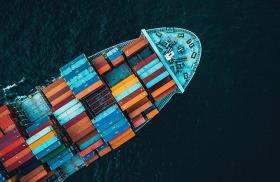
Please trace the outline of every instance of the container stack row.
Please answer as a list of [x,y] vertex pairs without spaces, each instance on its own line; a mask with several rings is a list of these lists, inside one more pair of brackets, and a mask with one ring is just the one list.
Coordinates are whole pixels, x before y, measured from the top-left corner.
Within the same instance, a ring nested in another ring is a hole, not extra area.
[[106,56],[108,60],[112,63],[112,65],[116,67],[123,63],[125,60],[122,54],[122,51],[117,48],[113,48],[113,49],[106,53]]
[[80,156],[81,155],[76,154],[73,158],[65,163],[60,167],[60,171],[62,172],[65,177],[69,176],[80,169],[81,168],[85,166],[86,165],[84,161]]
[[84,98],[84,101],[90,110],[89,111],[95,116],[115,103],[115,100],[110,91],[106,86],[103,86],[99,89],[98,89],[91,94]]
[[142,80],[148,90],[151,94],[155,101],[158,101],[169,95],[171,93],[177,89],[176,85],[174,81],[162,63],[156,55],[157,54],[153,54],[141,61],[132,68],[137,72],[138,75]]
[[34,156],[28,146],[25,139],[24,133],[23,133],[17,129],[18,122],[16,118],[12,108],[9,106],[5,105],[0,107],[0,128],[1,133],[0,140],[0,156],[1,162],[5,168],[8,172],[12,172],[13,171],[25,163],[29,160]]
[[123,48],[123,51],[126,57],[126,58],[130,58],[134,55],[136,54],[149,45],[149,43],[144,36],[140,36],[140,37],[136,39],[132,42]]
[[71,159],[73,156],[71,149],[66,146],[52,126],[47,126],[47,127],[43,129],[31,137],[26,140],[26,142],[34,155],[44,163],[48,164],[51,170],[54,170],[61,166],[64,163]]
[[102,75],[111,70],[111,66],[107,61],[104,55],[101,55],[92,60],[91,65],[92,63],[93,67],[95,67],[97,71],[100,75]]
[[72,61],[61,68],[60,69],[61,74],[66,81],[69,87],[70,87],[74,94],[76,98],[80,100],[81,99],[103,85],[103,83],[93,68],[88,61],[85,55],[83,54],[76,58]]
[[52,107],[53,112],[54,111],[65,105],[67,103],[75,98],[74,94],[73,93],[69,87],[66,82],[63,78],[59,78],[49,85],[42,90],[47,99]]
[[[117,138],[128,130],[132,132],[130,125],[128,121],[125,117],[120,109],[117,105],[113,105],[95,117],[92,121],[94,125],[95,126],[105,142],[109,142],[111,145],[113,149],[114,149],[124,143],[121,142],[117,142],[119,141],[115,139]],[[126,138],[126,141],[130,139],[135,135]]]

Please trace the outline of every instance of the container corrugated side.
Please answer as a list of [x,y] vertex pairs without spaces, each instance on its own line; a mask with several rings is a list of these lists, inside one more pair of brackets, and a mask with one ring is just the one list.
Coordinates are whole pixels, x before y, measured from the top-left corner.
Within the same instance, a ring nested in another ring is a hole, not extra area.
[[141,50],[148,46],[149,42],[146,40],[144,36],[140,36],[139,38],[133,41],[129,44],[123,48],[123,51],[127,58],[129,58],[136,54],[137,53]]

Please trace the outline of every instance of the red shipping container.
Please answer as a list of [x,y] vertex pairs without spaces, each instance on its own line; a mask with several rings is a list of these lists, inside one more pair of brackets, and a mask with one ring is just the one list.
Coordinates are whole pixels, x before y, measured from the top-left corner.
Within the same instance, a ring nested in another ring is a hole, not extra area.
[[9,159],[14,156],[21,151],[28,147],[29,146],[25,143],[24,143],[20,145],[15,148],[10,152],[1,157],[1,161],[3,162]]
[[143,79],[143,82],[146,84],[147,83],[159,75],[165,71],[166,71],[165,67],[161,67],[161,68],[150,75]]
[[143,60],[136,65],[134,67],[135,70],[137,71],[143,67],[144,66],[151,62],[153,60],[157,58],[156,54],[155,53],[149,56],[149,57],[144,60]]
[[29,160],[34,156],[32,152],[29,152],[28,154],[24,156],[20,159],[18,160],[14,163],[7,167],[6,168],[8,172],[10,172],[15,169],[17,168]]
[[0,140],[0,150],[4,148],[8,145],[10,144],[17,139],[21,137],[21,135],[17,129],[18,128],[15,128],[5,134]]
[[57,98],[70,90],[70,88],[68,87],[66,87],[60,90],[56,93],[48,98],[49,101],[51,102]]
[[134,98],[138,95],[144,91],[146,90],[142,87],[141,87],[139,88],[133,92],[117,102],[121,105],[121,106],[128,102],[129,101]]
[[142,115],[141,113],[140,115],[139,115],[133,119],[132,120],[133,126],[136,128],[143,124],[144,122],[145,124],[145,120],[143,116]]
[[95,130],[91,132],[86,134],[84,137],[79,140],[78,140],[77,144],[80,145],[84,143],[89,140],[89,139],[93,137],[97,134],[98,134],[97,130]]
[[3,163],[3,164],[5,167],[9,166],[26,155],[31,152],[32,152],[30,148],[29,149],[28,147],[24,149],[14,156]]
[[4,106],[0,106],[0,114],[9,109],[7,105],[2,105]]
[[34,135],[48,126],[52,126],[53,124],[51,120],[48,121],[34,130],[29,133],[29,137],[30,137]]
[[109,146],[105,148],[100,151],[99,151],[98,155],[101,157],[105,155],[111,151],[111,148]]
[[136,109],[130,112],[128,115],[131,119],[135,117],[141,113],[145,110],[153,105],[150,101],[149,101],[145,103]]
[[1,148],[0,153],[0,157],[4,156],[5,155],[13,150],[20,145],[21,145],[25,143],[25,139],[22,137],[19,138],[13,142],[11,143],[7,146],[5,148]]
[[8,107],[6,106],[2,106],[3,107],[1,112],[0,110],[0,118],[6,115],[12,114],[11,113]]
[[6,115],[0,118],[0,126],[2,130],[4,130],[10,126],[11,125],[15,123],[14,121],[16,120],[11,116],[9,115]]
[[115,67],[119,66],[121,64],[126,60],[124,58],[121,54],[120,56],[113,60],[112,63]]
[[101,146],[104,142],[103,143],[102,139],[100,139],[88,147],[84,150],[80,152],[80,156],[83,157],[90,153],[92,151]]
[[63,78],[60,78],[58,79],[51,84],[47,86],[47,87],[43,89],[43,92],[46,93],[48,92],[62,83],[65,82]]
[[82,119],[88,116],[87,115],[85,112],[83,112],[73,118],[65,124],[62,126],[66,129],[67,129],[74,125],[75,124]]
[[150,89],[149,87],[149,91],[152,92],[158,89],[167,83],[172,80],[171,77],[170,78],[169,76],[165,78],[151,87]]

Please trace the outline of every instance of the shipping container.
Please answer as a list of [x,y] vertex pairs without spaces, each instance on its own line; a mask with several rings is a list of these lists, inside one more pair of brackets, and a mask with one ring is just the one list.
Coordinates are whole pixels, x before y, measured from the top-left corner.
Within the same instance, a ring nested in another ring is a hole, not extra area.
[[145,119],[142,114],[141,114],[137,116],[132,119],[132,123],[135,128],[136,128],[145,123],[146,120]]
[[101,55],[92,60],[92,62],[91,62],[93,66],[97,69],[98,73],[101,75],[109,71],[110,69],[111,71],[111,68],[107,61],[103,55]]
[[169,88],[165,91],[159,95],[154,98],[156,100],[154,101],[159,101],[165,97],[169,95],[177,89],[177,87],[178,86],[174,85],[173,86]]
[[[143,80],[147,77],[154,73],[155,72],[163,68],[164,70],[165,68],[162,63],[158,61],[157,63],[150,68],[145,71],[141,74],[139,74],[139,77]],[[159,59],[156,59],[152,62],[151,63],[157,62],[155,61]],[[140,70],[143,69],[142,67]]]
[[37,182],[38,181],[47,175],[49,173],[45,170],[41,171],[41,172],[30,179],[29,178],[28,182]]
[[80,152],[80,156],[83,157],[92,151],[101,146],[104,142],[103,143],[102,139],[99,139],[99,140],[95,142],[82,151]]
[[24,143],[16,147],[8,153],[7,153],[1,157],[1,161],[4,162],[14,156],[21,151],[28,147],[28,146],[24,141]]
[[72,153],[70,149],[68,148],[67,148],[60,153],[51,159],[47,162],[49,166],[50,165],[51,166],[53,164],[62,159],[67,155],[71,153]]
[[19,138],[20,136],[21,138],[21,136],[17,128],[14,128],[14,129],[7,133],[1,138],[0,139],[0,150],[4,148],[4,147],[8,145],[12,142]]
[[96,82],[90,86],[89,86],[82,91],[75,95],[75,96],[77,99],[81,99],[89,94],[95,90],[103,85],[103,82],[100,80]]
[[155,77],[159,75],[165,71],[166,71],[165,67],[161,67],[161,68],[157,70],[148,76],[143,79],[142,80],[144,84],[148,83],[150,81],[155,78]]
[[79,145],[79,149],[82,150],[84,150],[91,145],[101,139],[101,135],[100,134],[96,134],[96,135],[90,138],[90,139],[83,143]]
[[82,119],[88,116],[87,115],[85,112],[83,112],[79,114],[70,120],[65,124],[62,126],[66,129],[70,127],[81,120]]
[[151,55],[144,60],[143,60],[136,65],[134,66],[134,70],[138,71],[139,70],[143,67],[148,64],[152,61],[157,58],[157,55],[155,54],[153,54]]
[[32,153],[33,152],[30,152],[21,158],[17,160],[12,164],[6,167],[7,171],[10,172],[16,169],[20,166],[27,162],[29,160],[34,156]]
[[26,140],[26,143],[29,145],[45,135],[51,131],[53,131],[53,130],[52,126],[49,126],[45,128],[36,134]]
[[50,168],[52,170],[54,170],[59,167],[63,164],[69,160],[71,160],[72,156],[73,158],[73,153],[69,153],[69,154],[65,156],[60,160],[51,165]]
[[79,103],[77,104],[57,117],[56,117],[60,124],[63,125],[72,119],[76,116],[85,111],[85,108]]
[[147,47],[145,48],[137,54],[139,58],[140,56],[141,60],[144,60],[150,56],[154,53],[153,49],[152,51],[150,47]]
[[0,157],[1,157],[7,154],[13,150],[17,147],[25,143],[25,139],[22,137],[19,138],[12,142],[4,148],[1,148],[0,151]]
[[89,118],[88,117],[84,117],[83,119],[76,123],[72,126],[68,128],[67,127],[67,131],[69,134],[74,133],[75,133],[81,129],[83,128],[81,127],[86,127],[86,128],[90,126],[91,124],[91,122]]
[[148,96],[147,92],[145,91],[143,91],[143,92],[139,94],[132,99],[125,103],[121,105],[121,109],[123,110],[127,110],[128,109],[135,104],[144,98]]
[[89,165],[93,162],[99,158],[99,156],[98,155],[94,155],[92,158],[85,162]]
[[122,64],[125,60],[125,59],[121,54],[120,56],[116,58],[113,60],[112,61],[113,66],[117,67],[118,66]]
[[63,88],[57,92],[53,95],[48,98],[49,101],[51,102],[60,97],[71,90],[70,89],[69,87],[65,87]]
[[79,104],[79,101],[76,99],[74,99],[72,100],[60,108],[58,109],[54,112],[53,113],[55,117],[56,115],[56,117],[63,113],[64,112],[72,107],[77,104]]
[[121,106],[130,101],[140,94],[145,92],[145,90],[142,86],[140,87],[136,90],[131,93],[120,100],[118,102],[120,106]]
[[169,77],[167,77],[160,81],[150,88],[149,87],[149,92],[152,92],[158,89],[163,86],[167,83],[172,80],[172,78],[168,76]]
[[88,125],[90,126],[86,126],[80,129],[74,133],[71,133],[71,136],[69,133],[69,135],[74,143],[75,142],[76,142],[80,140],[88,134],[95,131],[96,130],[94,126],[92,125]]
[[151,94],[154,98],[158,96],[170,88],[175,85],[175,82],[172,80],[170,81],[158,89],[151,93]]
[[129,44],[123,48],[123,51],[127,58],[130,58],[131,57],[143,49],[148,46],[149,42],[146,40],[144,36],[142,36],[137,39],[133,41]]
[[113,87],[120,82],[131,75],[132,75],[132,71],[131,70],[128,66],[128,65],[124,63],[119,66],[115,68],[111,71],[105,74],[104,75],[103,77],[107,83],[110,87]]
[[37,121],[30,126],[26,129],[27,133],[29,133],[36,129],[40,126],[44,124],[45,123],[50,120],[49,116],[46,116],[42,118]]
[[103,145],[96,149],[98,153],[99,156],[101,157],[105,155],[111,151],[111,150],[110,146],[106,143],[103,144]]
[[132,138],[133,136],[134,138],[135,134],[130,127],[129,129],[124,132],[115,138],[111,141],[109,142],[113,149],[115,149]]
[[77,145],[79,145],[79,146],[86,142],[97,135],[99,135],[96,129],[92,131],[93,132],[88,133],[81,138],[81,139],[77,141]]
[[10,126],[16,123],[14,122],[16,121],[15,118],[14,118],[10,115],[4,115],[6,116],[2,116],[0,119],[0,127],[3,131],[9,127]]
[[40,138],[31,144],[29,146],[30,149],[32,150],[38,147],[47,141],[51,138],[57,135],[56,132],[52,131],[50,131],[50,132]]
[[58,155],[67,148],[63,145],[62,145],[57,148],[52,152],[48,154],[41,159],[42,162],[44,163],[49,161],[57,155]]
[[62,78],[60,78],[54,81],[54,82],[43,89],[43,91],[45,94],[53,89],[58,86],[62,83],[63,83],[66,81]]
[[146,113],[146,117],[149,119],[152,119],[155,115],[159,113],[160,112],[156,109],[153,110],[147,114]]
[[132,119],[141,113],[148,108],[152,106],[152,103],[149,101],[148,101],[136,109],[130,112],[129,112],[128,116]]
[[96,155],[97,155],[95,151],[91,151],[91,152],[84,156],[83,158],[86,162],[87,161]]
[[53,106],[52,105],[52,110],[55,111],[69,102],[74,99],[76,98],[74,97],[76,96],[72,95],[68,97],[64,99],[64,100],[57,104]]
[[145,65],[137,71],[137,73],[140,77],[141,79],[145,78],[145,75],[148,75],[152,73],[154,67],[156,67],[156,68],[160,66],[162,66],[162,64],[157,57],[156,59],[152,60],[152,61]]
[[57,98],[52,101],[50,101],[51,105],[54,106],[58,104],[67,98],[73,95],[73,92],[70,90],[69,90]]
[[111,140],[116,137],[122,133],[127,129],[131,126],[130,125],[127,121],[128,120],[120,120],[111,127],[101,133],[103,139],[107,142]]
[[[46,97],[48,98],[52,96],[61,90],[66,87],[68,87],[66,82],[63,80],[63,82],[58,85],[47,92],[44,92]],[[45,91],[44,89],[43,91]]]
[[49,126],[53,126],[53,122],[50,120],[45,123],[41,125],[37,128],[29,133],[29,137],[31,137],[45,128]]
[[48,140],[44,143],[38,147],[32,150],[33,154],[36,155],[47,148],[48,147],[58,141],[58,138],[55,136],[54,136]]
[[48,147],[47,148],[36,155],[37,158],[40,159],[44,157],[48,154],[52,152],[58,148],[58,147],[62,145],[60,141],[58,141]]
[[9,166],[18,160],[19,160],[26,155],[30,153],[31,153],[30,147],[29,149],[28,147],[24,149],[18,153],[14,156],[4,162],[3,161],[3,165],[6,167]]

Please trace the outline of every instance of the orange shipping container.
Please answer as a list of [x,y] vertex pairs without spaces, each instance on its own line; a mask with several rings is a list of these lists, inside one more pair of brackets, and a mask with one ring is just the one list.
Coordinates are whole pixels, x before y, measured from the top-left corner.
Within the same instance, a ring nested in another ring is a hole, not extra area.
[[109,146],[105,148],[98,153],[100,157],[104,156],[105,155],[111,151],[111,148]]
[[135,136],[135,134],[130,128],[130,132],[126,135],[122,135],[122,138],[118,139],[120,140],[115,140],[115,139],[109,142],[111,145],[113,149],[115,149],[129,140]]
[[91,122],[89,118],[87,117],[85,117],[73,125],[71,127],[67,128],[67,132],[70,133],[76,132],[77,131],[81,129],[81,127],[87,126],[87,127],[91,125]]
[[121,104],[121,109],[124,110],[128,109],[130,107],[142,99],[147,96],[147,91],[146,93],[145,91],[141,93],[134,98],[129,101],[126,103],[122,105]]
[[147,102],[133,111],[128,114],[131,119],[135,117],[141,113],[148,108],[152,106],[152,103],[149,101]]
[[88,160],[87,162],[88,166],[90,164],[99,158],[98,155],[95,155],[95,156]]
[[147,114],[146,115],[147,118],[150,119],[154,117],[155,115],[159,113],[160,112],[156,109],[153,110]]
[[73,142],[77,142],[78,141],[85,136],[90,132],[94,131],[96,129],[92,126],[94,125],[87,125],[89,126],[84,126],[79,129],[78,131],[74,131],[74,132],[70,134],[68,133],[71,138]]
[[111,70],[111,68],[109,64],[107,64],[103,66],[97,70],[100,75],[101,75]]
[[31,144],[29,146],[30,149],[32,150],[38,147],[44,143],[44,142],[48,141],[51,137],[56,136],[56,132],[55,131],[51,131],[49,132],[45,135],[37,140]]
[[28,182],[37,182],[38,181],[44,177],[48,174],[46,170],[41,171],[40,173],[28,180]]
[[84,97],[98,88],[103,85],[103,82],[100,80],[98,81],[87,88],[81,92],[74,96],[78,99],[79,100]]
[[46,93],[48,92],[59,85],[60,84],[64,82],[65,82],[64,78],[60,78],[54,81],[54,82],[43,89],[43,92]]
[[52,106],[55,106],[56,105],[65,99],[71,96],[72,94],[73,96],[73,92],[70,90],[66,92],[57,98],[50,102]]
[[156,102],[157,101],[158,101],[162,99],[170,94],[177,89],[177,86],[175,85],[170,88],[166,90],[166,91],[159,95],[154,98]]
[[47,92],[45,94],[47,98],[51,97],[52,96],[61,90],[66,87],[68,87],[67,83],[65,81],[61,83]]
[[78,140],[77,144],[80,145],[84,143],[89,140],[89,139],[93,137],[98,133],[97,130],[95,130],[89,133],[85,136],[79,140]]
[[174,85],[175,85],[175,82],[172,80],[170,81],[158,89],[151,93],[151,94],[154,98],[158,96],[170,88]]

